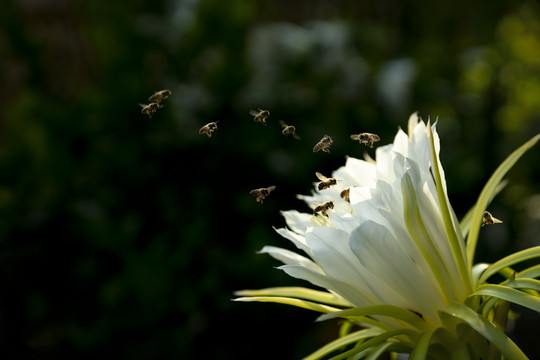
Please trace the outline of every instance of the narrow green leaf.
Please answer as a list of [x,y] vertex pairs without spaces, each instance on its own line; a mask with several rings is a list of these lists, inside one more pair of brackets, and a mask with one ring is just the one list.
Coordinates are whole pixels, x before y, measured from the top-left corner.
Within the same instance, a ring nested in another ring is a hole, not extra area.
[[494,263],[487,268],[486,269],[479,279],[478,284],[484,284],[488,278],[505,268],[513,265],[517,263],[525,261],[536,257],[540,257],[540,245],[535,247],[529,248],[515,253],[505,257]]
[[422,360],[426,359],[429,347],[434,331],[430,330],[422,333],[419,339],[409,357],[409,360]]
[[428,327],[425,321],[413,312],[393,305],[376,305],[367,307],[349,309],[325,314],[320,316],[317,320],[321,321],[339,317],[347,319],[353,319],[360,316],[386,316],[406,322],[418,329],[424,329]]
[[337,339],[327,344],[310,355],[304,358],[304,360],[314,360],[319,359],[350,344],[356,343],[365,339],[375,337],[385,332],[378,328],[368,328],[370,329],[365,329],[354,332],[346,336]]
[[529,289],[533,290],[540,291],[540,280],[525,278],[517,278],[513,280],[512,280],[500,285],[503,285],[507,286],[511,288],[520,289]]
[[396,344],[391,342],[386,342],[378,346],[374,347],[374,348],[370,354],[364,359],[369,360],[377,360],[382,354],[391,350],[391,349],[396,347]]
[[516,278],[535,278],[540,277],[540,264],[538,264],[519,272],[516,274]]
[[[470,228],[472,220],[472,216],[476,207],[476,203],[469,210],[462,219],[460,223],[461,232],[463,237],[466,238]],[[508,183],[508,181],[506,180],[502,180],[498,185],[493,193],[489,199],[488,203],[486,206],[490,204],[494,197],[498,195],[505,187]]]
[[304,300],[300,299],[283,297],[266,297],[262,296],[260,297],[242,297],[234,299],[234,301],[251,302],[271,302],[278,303],[295,306],[306,309],[324,313],[332,312],[336,312],[340,310],[340,309],[333,307]]
[[380,335],[374,337],[364,342],[357,344],[354,348],[340,354],[331,358],[331,360],[340,360],[345,359],[360,352],[370,348],[375,347],[384,342],[388,339],[399,336],[404,335],[409,337],[414,336],[415,333],[411,330],[403,329],[396,330],[385,332]]
[[445,189],[443,184],[438,157],[436,152],[434,138],[430,124],[428,123],[427,130],[430,143],[431,157],[433,174],[435,178],[438,199],[441,209],[441,211],[453,255],[457,265],[462,284],[464,284],[469,293],[472,289],[472,282],[470,277],[469,266],[468,264],[472,265],[471,261],[467,264],[465,254],[463,239],[459,237],[461,234],[454,223],[453,211],[450,206]]
[[494,297],[506,300],[511,302],[531,309],[535,311],[540,312],[540,298],[536,296],[505,286],[499,285],[493,285],[482,285],[472,294],[469,296],[478,296],[485,295]]
[[428,264],[430,270],[441,283],[450,285],[441,287],[442,295],[448,301],[456,298],[458,285],[456,284],[457,276],[452,276],[447,267],[446,263],[434,244],[420,215],[416,193],[411,178],[408,173],[404,175],[401,182],[403,197],[404,214],[409,214],[404,218],[407,229],[416,246]]
[[480,315],[470,308],[460,303],[453,303],[447,309],[440,311],[462,320],[479,333],[497,348],[504,355],[506,359],[513,360],[528,360],[527,357],[511,339],[506,336],[505,333],[490,323],[487,319]]
[[467,241],[467,259],[469,264],[473,264],[476,247],[483,214],[486,209],[489,202],[500,183],[505,175],[525,152],[537,143],[540,138],[540,133],[520,147],[504,160],[502,164],[497,168],[484,187],[474,207],[474,211],[472,215],[470,229]]
[[294,298],[298,298],[325,304],[343,307],[351,307],[351,304],[331,293],[302,287],[274,287],[272,288],[268,288],[256,290],[243,290],[235,292],[235,295],[240,296],[247,296],[251,297],[256,296],[274,296]]

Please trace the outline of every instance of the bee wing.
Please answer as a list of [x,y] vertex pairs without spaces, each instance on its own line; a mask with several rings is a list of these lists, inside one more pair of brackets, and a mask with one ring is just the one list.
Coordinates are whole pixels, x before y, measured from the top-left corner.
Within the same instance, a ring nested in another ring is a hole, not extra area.
[[283,120],[281,120],[279,121],[282,127],[285,128],[288,126]]
[[298,140],[302,140],[301,139],[296,132],[293,132],[292,136],[294,136],[292,137]]
[[316,172],[315,174],[318,179],[322,181],[324,181],[328,179],[327,177],[323,175],[319,172]]
[[493,222],[493,224],[498,223],[503,223],[503,221],[499,219],[498,219],[491,215],[491,219]]
[[255,110],[251,109],[249,112],[249,115],[256,116],[258,115],[260,111]]
[[375,134],[371,134],[371,136],[372,140],[377,141],[381,140],[380,139],[380,138],[379,136]]
[[360,136],[359,134],[351,134],[350,137],[351,139],[357,141],[359,140]]
[[276,186],[270,186],[267,188],[266,189],[269,193],[275,190],[276,188]]
[[139,103],[139,107],[140,105],[143,109],[144,108],[148,105]]
[[250,195],[254,196],[258,196],[260,193],[260,189],[254,189],[250,191]]

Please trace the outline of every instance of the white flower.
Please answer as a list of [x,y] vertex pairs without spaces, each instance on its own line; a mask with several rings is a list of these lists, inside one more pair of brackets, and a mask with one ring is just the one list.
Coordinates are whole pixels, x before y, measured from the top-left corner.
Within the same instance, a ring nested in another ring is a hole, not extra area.
[[[446,308],[452,301],[462,301],[470,292],[470,278],[463,279],[460,274],[456,255],[465,263],[464,241],[459,232],[459,254],[454,254],[444,220],[432,171],[433,166],[430,155],[430,143],[426,126],[414,113],[409,120],[409,137],[400,129],[396,136],[394,143],[377,149],[375,163],[348,157],[346,165],[333,172],[332,177],[340,180],[337,185],[324,190],[316,190],[312,196],[301,196],[312,208],[325,201],[334,201],[334,209],[328,211],[328,217],[302,213],[293,210],[283,212],[288,227],[276,230],[283,236],[289,239],[309,256],[301,256],[281,248],[266,246],[261,250],[286,264],[279,268],[288,274],[329,290],[354,307],[362,307],[385,304],[412,310],[422,315],[429,324],[440,325],[438,310]],[[341,191],[350,186],[350,203],[340,198]],[[438,157],[438,136],[433,125],[433,133]],[[460,224],[453,224],[456,230]]]
[[[439,158],[440,143],[435,127],[420,121],[416,113],[409,118],[408,135],[400,129],[392,144],[376,149],[376,161],[348,158],[344,166],[333,172],[332,177],[338,179],[337,185],[323,190],[315,189],[311,196],[300,196],[313,210],[321,203],[332,201],[335,206],[324,214],[303,213],[293,210],[283,212],[288,227],[275,230],[295,245],[301,253],[266,245],[262,250],[283,263],[279,268],[291,276],[307,281],[327,291],[290,287],[238,291],[239,301],[257,301],[285,303],[325,313],[320,319],[339,317],[346,319],[347,330],[354,325],[366,328],[348,334],[348,330],[342,331],[340,338],[318,350],[308,358],[315,359],[339,352],[338,358],[376,356],[382,352],[409,352],[412,359],[424,359],[428,354],[434,358],[481,358],[488,350],[492,358],[497,358],[498,352],[507,358],[526,359],[525,355],[503,332],[511,302],[540,311],[540,271],[540,265],[534,265],[519,272],[510,268],[517,263],[540,257],[540,245],[508,256],[492,264],[472,264],[483,214],[490,201],[502,188],[501,180],[517,160],[540,139],[539,134],[512,153],[493,174],[472,209],[459,223],[449,203],[444,173]],[[507,278],[497,285],[486,282],[497,272]],[[341,192],[349,187],[349,202],[340,196]]]

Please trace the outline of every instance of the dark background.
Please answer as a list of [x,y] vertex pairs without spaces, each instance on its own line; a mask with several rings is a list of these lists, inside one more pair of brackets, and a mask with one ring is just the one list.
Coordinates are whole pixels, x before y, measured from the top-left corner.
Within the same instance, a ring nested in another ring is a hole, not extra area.
[[[337,323],[314,323],[317,313],[276,304],[234,303],[234,290],[286,285],[306,285],[273,268],[279,264],[268,256],[255,254],[266,244],[291,248],[272,228],[285,225],[278,211],[288,209],[309,210],[295,195],[310,193],[315,170],[327,174],[343,164],[346,155],[361,157],[367,148],[349,140],[349,134],[367,131],[379,134],[383,145],[391,142],[399,126],[406,129],[408,116],[417,109],[423,118],[437,119],[451,203],[460,219],[472,205],[489,176],[509,153],[540,131],[540,7],[534,1],[492,1],[481,4],[463,0],[419,1],[359,1],[207,0],[133,1],[7,0],[0,10],[0,356],[9,359],[96,359],[108,356],[123,359],[298,359],[336,337]],[[504,224],[481,229],[476,261],[492,261],[512,252],[540,243],[539,146],[534,147],[509,174],[510,183],[489,208]],[[532,359],[540,357],[537,341],[539,315],[522,313],[512,337]],[[154,90],[169,88],[173,94],[150,120],[138,108]],[[313,144],[326,132],[336,138],[331,154],[312,153]],[[276,192],[261,206],[249,195],[250,189],[277,184]],[[259,107],[272,111],[267,128],[253,122],[248,110]],[[296,125],[302,142],[281,136],[278,119]],[[220,123],[212,138],[197,134],[200,126],[219,119]]]

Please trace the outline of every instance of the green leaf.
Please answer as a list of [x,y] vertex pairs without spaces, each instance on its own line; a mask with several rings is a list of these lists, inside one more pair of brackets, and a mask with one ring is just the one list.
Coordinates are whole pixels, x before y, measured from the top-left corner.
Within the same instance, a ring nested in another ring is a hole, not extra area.
[[325,313],[332,312],[336,312],[340,310],[340,309],[333,307],[304,300],[300,299],[284,297],[271,297],[273,296],[266,297],[262,296],[260,297],[242,297],[234,299],[234,301],[253,302],[271,302],[285,304],[295,306],[306,309]]
[[365,329],[354,332],[346,336],[337,339],[327,344],[310,355],[304,358],[304,360],[312,360],[319,359],[350,344],[380,335],[385,332],[381,329],[377,328],[371,328],[369,329]]
[[415,347],[409,356],[409,360],[422,360],[426,359],[429,347],[434,331],[430,330],[432,331],[427,331],[421,334],[417,343]]
[[378,346],[374,347],[373,351],[364,359],[368,360],[376,360],[384,353],[396,348],[396,344],[392,342],[386,342]]
[[411,337],[415,334],[412,330],[404,329],[399,329],[397,330],[389,331],[385,332],[366,341],[358,344],[353,348],[336,356],[331,358],[331,360],[339,360],[347,358],[360,352],[370,348],[375,347],[384,342],[388,339],[402,335]]
[[[441,212],[453,255],[457,265],[461,281],[465,286],[469,293],[472,289],[470,274],[468,265],[464,256],[463,239],[457,236],[462,234],[456,229],[456,225],[454,222],[455,215],[449,204],[443,180],[441,174],[440,166],[435,147],[434,138],[430,124],[428,123],[427,130],[430,143],[431,156],[433,175],[434,175],[437,192],[438,200],[441,208]],[[472,265],[472,261],[468,263]]]
[[492,324],[484,317],[480,315],[470,308],[460,303],[453,303],[447,309],[440,311],[462,320],[484,337],[491,343],[509,360],[528,360],[527,357],[511,339],[506,336],[504,332],[499,329]]
[[506,300],[511,302],[531,309],[535,311],[540,312],[540,298],[536,296],[505,286],[499,285],[493,285],[482,285],[472,294],[469,296],[479,296],[483,295],[490,296]]
[[[471,207],[471,208],[462,219],[460,223],[461,233],[462,231],[462,235],[465,239],[469,231],[471,224],[472,220],[472,216],[476,207],[476,204]],[[498,185],[493,193],[489,199],[487,206],[488,205],[489,205],[495,196],[497,196],[505,187],[508,183],[508,181],[506,180],[502,180]]]
[[458,285],[456,284],[457,276],[452,276],[447,267],[446,263],[434,244],[420,215],[420,211],[418,205],[417,196],[411,178],[408,173],[404,175],[401,182],[403,197],[404,214],[409,214],[404,217],[407,230],[411,236],[416,246],[428,264],[430,270],[439,282],[449,285],[441,287],[442,294],[447,301],[456,297]]
[[427,329],[427,324],[423,319],[411,311],[407,310],[403,308],[391,305],[376,305],[367,307],[349,309],[325,314],[320,316],[317,320],[319,321],[326,320],[338,317],[353,320],[357,317],[364,316],[386,316],[406,322],[418,329]]
[[516,274],[516,278],[533,278],[540,277],[540,264],[538,264],[519,272]]
[[540,138],[540,133],[520,147],[504,160],[503,162],[496,170],[490,178],[483,189],[475,205],[471,220],[471,224],[467,242],[467,259],[469,264],[473,264],[478,237],[484,211],[486,210],[488,204],[493,197],[500,183],[505,175],[525,152],[537,143]]
[[528,289],[539,291],[540,291],[540,280],[524,278],[516,278],[516,279],[507,282],[503,284],[511,288]]
[[478,284],[484,284],[488,278],[505,268],[513,265],[517,263],[525,261],[536,257],[540,257],[540,245],[535,247],[529,248],[515,253],[505,257],[494,263],[487,268],[486,269],[479,279]]
[[250,297],[257,296],[273,296],[295,298],[303,299],[325,304],[343,307],[351,307],[351,304],[331,293],[302,287],[275,287],[273,288],[269,288],[257,290],[243,290],[235,292],[235,295],[240,296],[246,296]]

